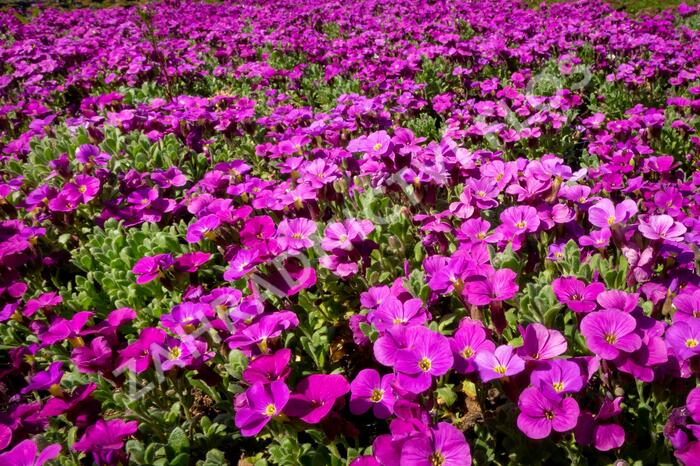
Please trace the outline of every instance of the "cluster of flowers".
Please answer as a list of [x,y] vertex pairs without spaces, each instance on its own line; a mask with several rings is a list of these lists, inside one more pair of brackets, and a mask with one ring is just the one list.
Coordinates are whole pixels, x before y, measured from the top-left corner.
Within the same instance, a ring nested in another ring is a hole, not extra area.
[[[170,1],[149,6],[66,11],[41,8],[32,19],[13,11],[0,11],[0,267],[0,407],[0,464],[43,464],[54,459],[115,465],[129,462],[179,464],[223,447],[230,462],[245,457],[276,461],[293,437],[295,460],[315,452],[324,464],[432,466],[514,461],[524,463],[594,455],[603,460],[700,463],[700,390],[694,387],[700,358],[700,172],[698,32],[687,25],[697,10],[686,6],[638,21],[595,0],[530,9],[516,1],[337,1],[224,3]],[[549,93],[538,88],[539,73],[555,73],[561,87]],[[537,441],[553,446],[539,458],[530,456]],[[168,237],[138,238],[136,231],[167,232]],[[148,389],[129,393],[135,379]]]

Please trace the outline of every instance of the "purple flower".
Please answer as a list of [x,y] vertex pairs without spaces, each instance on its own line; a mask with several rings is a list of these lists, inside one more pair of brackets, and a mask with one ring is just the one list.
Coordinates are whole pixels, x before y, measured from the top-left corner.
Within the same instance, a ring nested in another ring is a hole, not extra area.
[[578,444],[593,446],[600,451],[607,451],[621,447],[624,443],[625,439],[625,432],[621,426],[608,420],[622,412],[620,405],[623,397],[619,397],[614,400],[604,399],[597,416],[587,411],[581,412],[575,430],[575,438]]
[[700,318],[700,288],[692,292],[684,292],[680,294],[673,299],[673,304],[677,311],[673,315],[673,321],[684,320],[691,318]]
[[92,340],[89,345],[77,347],[72,351],[71,358],[75,364],[82,373],[93,373],[102,372],[107,373],[111,370],[112,364],[112,350],[111,346],[105,338],[100,336]]
[[244,404],[236,410],[235,417],[235,425],[241,430],[241,434],[247,437],[257,435],[273,417],[280,415],[290,399],[290,391],[286,384],[282,381],[275,381],[267,385],[261,382],[257,382],[250,387],[244,394]]
[[528,437],[534,439],[542,439],[548,436],[552,430],[559,432],[565,432],[572,429],[576,426],[580,410],[578,405],[573,398],[567,397],[557,399],[546,396],[536,387],[528,387],[521,393],[518,402],[518,406],[521,411],[517,419],[517,427]]
[[350,384],[351,395],[350,400],[350,411],[356,415],[365,413],[372,407],[374,416],[380,419],[387,419],[393,412],[393,406],[396,400],[392,385],[394,378],[394,374],[389,374],[382,376],[374,369],[363,369]]
[[75,178],[73,183],[68,183],[63,187],[64,192],[68,193],[70,198],[79,200],[79,202],[86,203],[95,198],[100,188],[100,182],[97,178],[86,175],[77,175]]
[[263,315],[255,322],[228,338],[226,342],[231,349],[239,349],[245,354],[249,356],[254,354],[268,353],[270,349],[269,344],[271,340],[280,336],[284,330],[295,327],[299,325],[299,321],[297,317],[293,312],[287,311],[275,312],[277,313]]
[[210,259],[211,255],[212,254],[199,251],[194,251],[196,252],[187,253],[180,255],[175,261],[175,269],[181,272],[194,273],[204,264]]
[[234,281],[240,279],[253,270],[254,270],[260,261],[258,249],[253,250],[249,249],[240,249],[234,258],[229,264],[229,268],[224,273],[223,278],[228,281]]
[[563,277],[555,279],[552,283],[552,288],[554,293],[561,303],[566,305],[575,312],[591,312],[597,308],[595,300],[599,294],[605,290],[605,286],[599,282],[595,282],[588,285],[574,277]]
[[586,377],[581,373],[581,369],[577,363],[563,359],[546,361],[532,372],[530,377],[531,385],[538,388],[541,392],[550,397],[557,397],[564,393],[574,393],[579,391],[583,386],[586,381]]
[[314,222],[305,218],[298,218],[294,219],[284,219],[279,225],[277,230],[278,240],[281,247],[286,250],[293,251],[300,251],[312,246],[313,242],[310,238],[316,231],[317,228]]
[[539,228],[540,221],[535,208],[530,206],[514,206],[506,209],[500,214],[500,218],[507,235],[512,236],[535,231]]
[[607,247],[612,236],[612,231],[608,228],[601,228],[603,229],[591,231],[589,235],[580,236],[578,241],[580,246],[589,246],[600,249]]
[[635,319],[630,314],[615,310],[604,310],[587,314],[581,322],[581,332],[584,336],[590,350],[603,359],[612,360],[616,358],[622,353],[630,353],[640,348],[642,342],[640,337],[635,332],[637,324]]
[[439,422],[436,427],[431,429],[429,435],[421,435],[405,443],[402,449],[400,466],[470,466],[472,462],[470,448],[462,432],[452,425],[445,422]]
[[410,348],[401,350],[396,354],[395,369],[398,373],[398,382],[401,387],[413,393],[420,393],[428,389],[432,383],[432,377],[440,376],[446,373],[453,366],[453,357],[448,339],[440,334],[428,330],[418,334]]
[[673,242],[679,242],[683,240],[683,235],[686,233],[687,229],[682,223],[674,221],[673,217],[664,214],[662,215],[653,215],[641,220],[638,229],[643,236],[651,240],[663,240]]
[[221,220],[217,214],[209,214],[197,220],[189,226],[186,235],[187,242],[192,243],[198,243],[203,237],[213,241],[216,237],[215,231],[221,224]]
[[633,200],[627,199],[616,206],[610,199],[602,199],[588,209],[588,213],[590,223],[600,228],[608,228],[618,224],[624,223],[637,213],[638,209],[636,204]]
[[57,457],[61,450],[60,444],[51,444],[44,448],[37,457],[38,450],[37,446],[33,440],[27,439],[20,442],[8,451],[0,454],[0,464],[11,466],[41,466],[47,462]]
[[515,280],[517,276],[515,272],[507,268],[494,270],[489,267],[486,271],[485,275],[477,276],[469,280],[468,286],[464,286],[468,302],[474,305],[486,305],[496,301],[503,301],[513,298],[517,292],[519,288]]
[[464,374],[476,371],[477,367],[475,360],[476,354],[481,351],[493,352],[495,349],[495,345],[491,340],[487,339],[487,333],[481,322],[465,319],[459,324],[461,325],[450,340],[450,343],[454,358],[454,367],[457,372]]
[[512,347],[508,345],[501,345],[492,352],[487,350],[480,351],[476,356],[475,361],[478,368],[481,379],[485,382],[517,374],[523,371],[525,367],[525,361],[517,355]]
[[289,416],[298,417],[305,422],[311,424],[315,424],[321,421],[330,411],[338,398],[343,396],[350,391],[350,386],[345,378],[341,375],[313,374],[302,380],[297,386],[295,392],[290,397],[284,412]]
[[567,348],[567,341],[559,331],[547,329],[544,325],[537,323],[532,323],[524,329],[520,329],[523,339],[523,345],[518,350],[518,355],[527,360],[542,360],[551,359],[566,352]]
[[98,464],[118,464],[119,462],[126,463],[126,454],[122,450],[125,438],[134,434],[138,428],[138,423],[135,421],[126,422],[120,419],[104,420],[100,419],[93,425],[88,427],[80,439],[71,446],[75,451],[92,452],[94,461]]
[[84,144],[77,148],[75,154],[75,159],[82,164],[90,164],[99,166],[103,166],[107,164],[111,158],[110,155],[100,150],[100,148],[94,145]]
[[242,374],[245,381],[251,384],[259,382],[266,384],[279,380],[284,381],[290,372],[289,362],[291,357],[291,350],[284,348],[270,355],[260,355],[252,360]]
[[63,363],[64,362],[58,361],[53,363],[44,371],[36,373],[30,380],[27,386],[22,389],[20,393],[25,394],[31,391],[40,390],[60,390],[59,384],[64,373],[62,369]]
[[192,333],[201,322],[214,317],[214,312],[210,305],[201,303],[194,303],[189,301],[177,305],[172,308],[171,312],[160,316],[161,324],[168,329],[179,334],[183,334]]
[[423,302],[419,299],[410,299],[403,303],[397,298],[390,296],[378,306],[377,310],[370,314],[369,320],[379,331],[383,331],[395,325],[420,325],[427,321],[428,317],[427,312],[423,306]]
[[686,360],[700,353],[700,319],[688,319],[675,322],[666,332],[666,342],[669,348],[680,358]]
[[136,284],[145,284],[157,278],[174,265],[174,258],[169,254],[159,254],[154,256],[145,256],[138,260],[133,266],[132,271],[137,277]]
[[629,293],[619,290],[602,291],[597,297],[596,300],[601,307],[605,310],[615,310],[623,312],[630,313],[635,309],[639,301],[639,294],[635,293]]

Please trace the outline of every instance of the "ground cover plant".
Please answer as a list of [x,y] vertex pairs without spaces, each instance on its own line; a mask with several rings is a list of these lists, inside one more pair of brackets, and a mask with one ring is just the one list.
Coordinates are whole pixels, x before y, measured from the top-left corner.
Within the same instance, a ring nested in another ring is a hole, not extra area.
[[700,9],[684,4],[656,14],[634,16],[599,1],[540,4],[495,0],[308,0],[221,2],[175,1],[96,9],[4,9],[0,17],[0,465],[375,465],[566,464],[700,464],[700,276],[700,135]]

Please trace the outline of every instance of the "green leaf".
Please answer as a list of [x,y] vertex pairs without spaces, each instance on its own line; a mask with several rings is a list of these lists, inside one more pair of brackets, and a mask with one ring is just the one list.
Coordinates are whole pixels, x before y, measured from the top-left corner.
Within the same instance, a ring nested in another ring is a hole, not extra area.
[[189,449],[190,445],[189,439],[183,429],[177,426],[171,433],[168,439],[168,445],[173,448],[174,452],[180,453]]

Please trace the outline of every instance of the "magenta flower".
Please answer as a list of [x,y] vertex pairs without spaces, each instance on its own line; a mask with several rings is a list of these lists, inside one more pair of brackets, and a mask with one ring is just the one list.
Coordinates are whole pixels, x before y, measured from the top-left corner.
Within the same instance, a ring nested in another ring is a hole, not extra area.
[[640,348],[642,342],[640,337],[635,332],[637,324],[635,319],[630,314],[615,310],[604,310],[587,314],[581,322],[581,332],[585,338],[590,350],[603,359],[612,360],[616,358],[622,353],[630,353]]
[[210,253],[197,251],[183,254],[175,259],[175,269],[181,272],[194,273],[204,264],[210,259],[211,255]]
[[540,219],[535,208],[530,206],[514,206],[506,209],[500,214],[500,218],[507,235],[517,235],[529,232],[533,232],[537,230],[540,223]]
[[629,293],[619,290],[610,290],[601,292],[597,297],[596,300],[603,310],[615,310],[623,312],[630,313],[636,308],[639,301],[639,294],[635,293]]
[[481,351],[493,352],[495,349],[495,344],[487,338],[487,333],[481,322],[465,319],[459,324],[461,325],[450,340],[450,343],[454,358],[454,367],[457,372],[464,374],[476,371],[477,367],[475,360],[476,354]]
[[240,249],[234,258],[229,264],[229,268],[224,273],[223,278],[228,281],[234,281],[243,277],[255,269],[258,264],[260,263],[259,250],[255,249],[254,250],[248,249]]
[[221,224],[221,220],[217,214],[209,214],[199,219],[190,225],[189,226],[186,235],[187,242],[192,243],[198,243],[202,238],[206,238],[212,240],[216,238],[216,230]]
[[29,381],[28,385],[21,390],[22,395],[31,391],[40,390],[52,390],[59,387],[60,382],[64,372],[62,369],[64,362],[58,361],[53,363],[44,371],[36,373]]
[[521,411],[516,422],[519,429],[528,437],[534,439],[542,439],[547,437],[553,430],[557,432],[565,432],[572,429],[576,426],[580,410],[578,404],[573,398],[567,397],[557,399],[545,396],[538,388],[530,387],[521,392],[518,402],[518,406]]
[[609,245],[610,240],[612,236],[612,231],[608,228],[601,228],[603,229],[591,231],[589,235],[584,235],[579,237],[578,241],[580,246],[590,246],[598,249],[605,248]]
[[665,336],[666,342],[669,348],[680,358],[686,360],[700,353],[700,319],[687,319],[674,322],[672,326],[667,329]]
[[37,456],[38,450],[37,446],[33,440],[27,439],[20,442],[10,450],[0,454],[0,464],[11,466],[41,466],[58,456],[61,450],[60,444],[51,444],[45,447]]
[[290,251],[300,251],[308,248],[312,246],[313,242],[310,238],[316,231],[317,228],[314,222],[305,218],[298,218],[294,219],[284,219],[279,225],[277,230],[278,240],[281,248]]
[[249,356],[255,354],[268,353],[270,349],[269,346],[270,341],[280,336],[284,330],[295,327],[299,325],[299,321],[297,317],[293,312],[287,311],[275,312],[277,313],[263,315],[255,322],[228,338],[226,342],[231,349],[239,349],[245,354]]
[[523,337],[523,345],[518,350],[518,355],[527,360],[542,360],[551,359],[566,352],[567,348],[567,342],[565,338],[559,331],[547,329],[544,325],[537,323],[532,323],[524,329],[521,327],[520,331]]
[[582,388],[586,381],[586,377],[581,373],[581,369],[577,363],[563,359],[546,361],[532,372],[530,377],[531,385],[537,388],[544,394],[550,397],[557,397],[565,393],[573,393],[578,392]]
[[254,384],[260,382],[264,384],[268,384],[278,380],[284,381],[290,372],[289,362],[291,357],[291,350],[284,348],[270,355],[261,355],[253,359],[243,373],[243,379],[250,384]]
[[525,363],[523,359],[519,357],[511,346],[507,345],[501,345],[492,352],[487,350],[480,351],[475,358],[475,362],[478,368],[481,379],[485,382],[517,374],[523,371],[525,367]]
[[72,445],[72,449],[76,451],[87,452],[92,452],[95,463],[100,464],[118,464],[119,462],[126,463],[127,461],[125,452],[121,451],[124,445],[125,438],[136,433],[139,424],[135,421],[126,422],[120,419],[104,420],[100,419],[93,425],[87,428],[80,439]]
[[625,439],[625,431],[620,425],[610,421],[615,416],[619,415],[622,411],[620,406],[623,399],[621,396],[613,400],[606,398],[603,402],[598,412],[595,416],[590,412],[586,411],[581,412],[574,432],[577,443],[594,447],[600,451],[608,451],[623,446]]
[[555,279],[552,283],[552,288],[554,293],[561,303],[566,305],[575,312],[590,312],[596,309],[596,299],[599,294],[605,290],[605,286],[599,282],[595,282],[588,285],[574,277],[562,277]]
[[423,306],[423,302],[419,299],[410,299],[403,303],[397,298],[390,296],[378,306],[377,310],[370,314],[369,320],[379,331],[383,331],[395,325],[420,325],[427,321],[428,317],[428,313]]
[[388,374],[381,376],[375,369],[363,369],[350,384],[350,411],[354,414],[358,415],[366,412],[371,408],[375,417],[382,419],[388,418],[393,412],[393,408],[396,398],[392,386],[394,379],[394,374]]
[[257,382],[250,387],[244,394],[244,404],[236,409],[235,418],[235,424],[241,431],[242,435],[248,437],[257,435],[273,417],[280,415],[290,399],[290,392],[286,384],[282,381],[275,381],[266,386],[261,382]]
[[588,210],[589,220],[591,224],[600,228],[609,228],[615,225],[627,222],[633,216],[637,213],[638,209],[636,203],[632,200],[628,199],[616,205],[608,198],[599,201]]
[[86,175],[77,175],[72,183],[68,183],[64,186],[63,190],[68,193],[70,197],[78,200],[78,202],[86,203],[95,198],[100,188],[100,182],[97,178]]
[[674,221],[673,217],[665,214],[661,215],[653,215],[640,220],[638,228],[643,236],[651,240],[663,240],[673,242],[678,242],[682,241],[687,229],[682,223]]
[[334,374],[330,375],[322,374],[313,374],[302,380],[297,386],[295,392],[290,397],[284,411],[289,416],[298,417],[305,422],[311,424],[315,424],[319,422],[330,412],[338,398],[343,396],[350,391],[350,386],[347,381],[342,375]]
[[468,284],[465,288],[468,302],[474,305],[486,305],[496,301],[503,301],[513,298],[517,292],[519,288],[515,280],[517,276],[515,272],[507,268],[494,270],[489,267],[484,275],[475,277],[470,279]]
[[402,449],[400,464],[402,466],[470,466],[472,462],[471,452],[463,433],[452,425],[445,422],[439,422],[436,427],[431,429],[429,435],[420,435],[406,442]]
[[145,256],[138,260],[133,266],[132,271],[137,277],[136,284],[145,284],[157,278],[172,267],[175,262],[173,258],[170,254],[160,254],[153,256]]
[[439,333],[428,331],[419,333],[410,349],[401,350],[396,354],[395,368],[398,373],[398,382],[401,387],[413,393],[420,393],[426,390],[431,386],[433,377],[440,376],[446,373],[453,366],[453,357],[448,339]]
[[89,144],[84,144],[77,148],[75,152],[75,159],[82,164],[90,164],[99,166],[103,166],[107,164],[111,158],[111,156],[103,151],[97,146]]
[[700,318],[700,288],[692,292],[684,292],[680,294],[673,299],[673,304],[677,311],[673,315],[673,321],[684,320],[691,318]]

